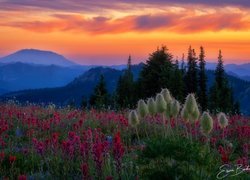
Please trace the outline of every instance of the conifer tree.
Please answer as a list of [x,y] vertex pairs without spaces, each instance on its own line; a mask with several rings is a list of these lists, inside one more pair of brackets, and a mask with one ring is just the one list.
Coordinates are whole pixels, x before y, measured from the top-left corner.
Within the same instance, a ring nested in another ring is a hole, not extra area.
[[184,52],[182,56],[181,67],[181,71],[184,76],[186,72],[186,70],[185,59]]
[[216,112],[223,111],[221,112],[232,113],[233,111],[234,106],[233,97],[233,93],[231,88],[229,87],[227,78],[224,70],[222,52],[221,54],[221,50],[219,50],[218,63],[215,72],[215,80],[214,84],[211,88],[210,93],[210,110]]
[[100,78],[99,82],[96,86],[94,90],[94,92],[91,96],[90,98],[90,102],[89,102],[91,106],[93,106],[98,109],[107,107],[109,99],[108,96],[108,92],[106,88],[106,85],[105,80],[103,75],[101,75]]
[[220,49],[219,51],[218,62],[215,72],[215,80],[219,89],[221,89],[224,85],[226,83],[225,80],[226,82],[225,77],[225,73],[223,64],[222,53]]
[[218,86],[217,88],[217,84],[216,82],[210,87],[209,94],[209,108],[211,112],[216,113],[220,112],[218,108],[219,95]]
[[152,97],[163,88],[169,88],[170,91],[173,92],[173,88],[171,86],[173,73],[174,69],[172,61],[173,61],[173,55],[169,53],[167,48],[164,46],[160,47],[162,48],[157,48],[157,50],[152,53],[149,57],[141,72],[139,79],[138,86],[140,88],[139,93],[140,97],[138,98],[143,98]]
[[199,62],[199,71],[198,84],[199,84],[198,91],[198,97],[199,103],[201,107],[202,111],[208,110],[207,109],[207,79],[205,69],[206,62],[205,61],[205,52],[203,47],[201,45],[200,49]]
[[131,56],[129,56],[127,65],[127,69],[125,71],[124,75],[123,75],[119,78],[116,91],[116,95],[117,103],[119,106],[119,107],[123,108],[127,107],[131,107],[135,104],[136,100],[134,96],[135,96],[135,91],[134,93],[135,88],[135,84],[133,80],[133,74],[131,68]]
[[173,96],[179,100],[179,101],[183,102],[184,100],[184,86],[183,75],[182,70],[179,69],[179,62],[177,58],[174,65],[174,70],[171,82],[172,82],[170,86],[172,87],[169,89],[174,89],[174,91],[172,91]]
[[197,82],[198,84],[197,75],[197,59],[196,55],[195,50],[190,47],[192,46],[190,46],[188,51],[187,64],[187,71],[185,81],[186,79],[186,88],[187,94],[190,93],[197,93]]

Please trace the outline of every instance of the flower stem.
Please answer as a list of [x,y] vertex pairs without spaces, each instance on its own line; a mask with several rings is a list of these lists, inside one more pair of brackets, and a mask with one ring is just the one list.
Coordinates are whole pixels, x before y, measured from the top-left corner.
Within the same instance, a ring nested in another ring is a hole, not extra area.
[[139,128],[135,127],[136,134],[137,136],[138,142],[140,142],[139,133],[138,134],[138,129]]

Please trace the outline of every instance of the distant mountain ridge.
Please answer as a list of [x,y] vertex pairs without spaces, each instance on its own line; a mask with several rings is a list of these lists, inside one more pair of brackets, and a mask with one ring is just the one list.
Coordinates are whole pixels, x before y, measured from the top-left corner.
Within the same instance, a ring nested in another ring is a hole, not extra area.
[[80,103],[83,96],[87,98],[90,96],[94,88],[99,81],[100,75],[104,75],[104,77],[107,81],[106,83],[109,93],[112,93],[114,90],[119,77],[122,73],[121,71],[109,68],[97,67],[98,68],[93,68],[76,78],[71,82],[65,86],[57,88],[50,88],[31,90],[27,90],[10,93],[3,96],[4,99],[14,97],[18,100],[22,102],[28,101],[32,102],[41,103],[47,103],[52,102],[56,104],[65,105],[72,101],[76,102],[78,104]]
[[[0,89],[0,95],[8,93],[9,91],[5,89],[1,88]],[[0,81],[0,83],[1,83],[1,82]]]
[[4,64],[0,65],[0,95],[8,92],[21,90],[28,89],[46,88],[53,87],[58,87],[63,86],[72,81],[73,79],[86,71],[92,67],[78,66],[65,67],[53,65],[38,65],[22,63],[18,62],[19,63]]
[[[124,70],[117,70],[112,68],[102,67],[97,67],[89,70],[81,75],[65,86],[57,88],[51,88],[32,90],[28,90],[15,92],[7,94],[2,96],[2,100],[12,98],[15,96],[18,101],[24,102],[28,101],[38,103],[48,103],[52,102],[58,105],[66,105],[73,101],[78,105],[81,103],[82,97],[89,98],[93,92],[94,88],[98,82],[101,74],[103,75],[107,85],[108,93],[114,93],[119,78],[124,72]],[[228,76],[229,83],[232,87],[234,92],[234,98],[240,102],[241,106],[241,111],[245,114],[250,115],[250,82],[245,81],[233,76],[229,75]],[[138,65],[132,65],[132,71],[135,78],[138,78],[140,72],[144,64],[140,64]],[[208,85],[210,88],[214,81],[214,72],[210,70],[207,71],[208,81]]]
[[77,64],[65,58],[65,57],[54,52],[48,51],[39,50],[35,49],[24,49],[16,52],[7,56],[0,58],[0,63],[15,63],[19,62],[23,63],[41,65],[54,65],[66,67],[73,66],[77,65]]
[[[233,76],[237,77],[244,80],[250,81],[250,63],[246,63],[242,64],[225,64],[224,67],[225,71],[229,74]],[[207,62],[206,64],[206,68],[209,70],[213,70],[215,69],[217,64],[215,63],[211,63]]]
[[[5,63],[11,64],[20,62],[22,63],[36,65],[43,65],[48,66],[53,65],[65,67],[80,66],[82,65],[77,64],[61,55],[57,53],[50,51],[41,50],[35,49],[23,49],[4,57],[0,58],[0,66],[7,64]],[[224,65],[225,69],[226,72],[231,75],[245,80],[250,81],[250,63],[246,63],[244,64],[226,64]],[[121,65],[112,65],[108,66],[106,65],[102,67],[110,67],[118,70],[122,70],[126,68],[128,66],[124,64],[119,64]],[[205,67],[209,70],[214,70],[216,67],[216,63],[211,62],[207,62]],[[88,66],[91,67],[98,67],[96,66]]]
[[[23,90],[28,89],[51,88],[64,86],[78,76],[88,70],[94,67],[99,67],[96,65],[82,65],[76,64],[55,52],[39,50],[35,49],[23,49],[0,59],[0,95],[10,92]],[[113,68],[119,70],[125,66],[123,65],[114,65]],[[108,66],[101,66],[104,67],[110,67]]]

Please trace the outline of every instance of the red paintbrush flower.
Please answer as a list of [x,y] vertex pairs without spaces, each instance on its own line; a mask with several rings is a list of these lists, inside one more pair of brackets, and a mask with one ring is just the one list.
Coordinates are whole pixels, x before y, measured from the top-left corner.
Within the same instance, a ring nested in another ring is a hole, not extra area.
[[27,180],[27,176],[25,175],[19,175],[18,178],[18,180]]
[[112,180],[115,179],[111,176],[108,176],[104,179],[107,180]]
[[5,156],[5,153],[4,152],[0,152],[0,161],[4,161],[3,160]]
[[16,160],[16,156],[9,156],[9,160],[10,164],[13,164]]
[[82,176],[83,174],[83,179],[89,179],[89,168],[87,163],[83,163],[81,166]]
[[116,134],[114,138],[113,150],[113,154],[115,159],[115,163],[117,172],[120,176],[121,172],[121,168],[122,158],[124,154],[124,149],[123,145],[121,141],[120,132],[116,133]]

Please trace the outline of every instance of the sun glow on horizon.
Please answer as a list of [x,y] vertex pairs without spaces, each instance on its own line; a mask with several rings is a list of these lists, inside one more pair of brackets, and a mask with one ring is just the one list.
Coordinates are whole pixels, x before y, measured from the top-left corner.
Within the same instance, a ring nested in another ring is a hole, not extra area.
[[[206,51],[206,59],[209,61],[216,61],[219,49],[223,51],[225,63],[242,63],[250,61],[249,55],[250,43],[250,12],[249,8],[227,5],[217,7],[206,4],[194,6],[170,3],[164,4],[155,2],[150,4],[147,1],[139,3],[128,2],[120,3],[113,2],[113,4],[101,3],[97,0],[91,3],[76,1],[76,4],[68,7],[53,4],[33,1],[37,3],[28,4],[26,1],[23,3],[12,3],[9,1],[0,2],[0,16],[2,20],[0,23],[0,56],[6,55],[20,49],[27,48],[41,49],[55,51],[80,64],[122,64],[126,62],[126,58],[130,53],[134,58],[134,63],[145,61],[150,53],[155,50],[157,46],[166,45],[174,57],[181,57],[184,52],[186,54],[189,45],[195,48],[198,54],[200,45],[204,46]],[[69,0],[65,0],[64,3],[69,3]]]

